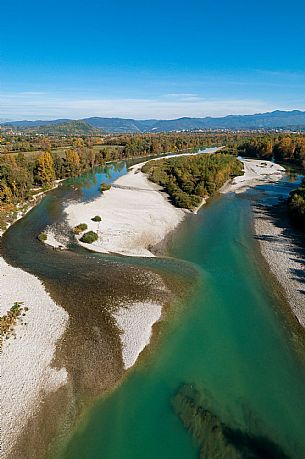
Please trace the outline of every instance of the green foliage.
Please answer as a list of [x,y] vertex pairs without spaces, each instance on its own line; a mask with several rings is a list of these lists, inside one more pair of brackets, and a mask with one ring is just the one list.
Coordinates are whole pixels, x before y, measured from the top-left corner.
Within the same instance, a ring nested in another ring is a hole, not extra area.
[[43,232],[41,232],[37,237],[39,241],[44,242],[47,240],[47,234]]
[[103,193],[103,192],[108,190],[112,187],[111,186],[110,184],[102,183],[100,187],[100,192]]
[[89,231],[83,235],[80,239],[81,242],[90,244],[98,240],[98,235],[93,231]]
[[305,178],[301,185],[295,190],[291,192],[288,201],[288,205],[290,214],[293,220],[301,229],[305,230]]
[[1,348],[3,343],[3,339],[4,337],[8,338],[11,331],[12,332],[13,332],[13,328],[21,314],[24,309],[25,313],[29,309],[27,307],[23,308],[22,307],[23,302],[16,301],[14,304],[6,314],[2,316],[0,316],[0,350]]
[[150,161],[143,166],[142,171],[147,174],[150,180],[162,186],[169,195],[174,205],[182,208],[193,209],[200,205],[203,197],[207,197],[213,195],[229,178],[242,174],[243,168],[242,163],[233,156],[219,153],[220,154],[206,154],[191,156],[186,156],[163,159],[156,161]]
[[93,217],[91,220],[95,222],[100,222],[102,220],[100,216],[96,215],[98,216]]
[[88,227],[86,223],[82,223],[80,224],[79,224],[73,228],[73,230],[74,234],[78,235],[87,229]]

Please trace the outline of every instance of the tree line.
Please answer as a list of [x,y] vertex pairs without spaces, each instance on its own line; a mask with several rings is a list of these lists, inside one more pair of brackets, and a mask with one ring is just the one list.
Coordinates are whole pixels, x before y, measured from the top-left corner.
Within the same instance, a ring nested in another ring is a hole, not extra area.
[[236,147],[236,152],[243,156],[254,157],[269,160],[274,160],[277,162],[290,163],[294,163],[305,168],[305,135],[301,134],[297,135],[295,134],[275,136],[268,134],[270,135],[256,136],[240,142]]
[[57,154],[53,154],[48,151],[41,153],[35,160],[31,160],[21,153],[17,155],[0,155],[0,203],[15,203],[29,199],[32,195],[33,188],[49,186],[56,180],[71,177],[99,164],[102,158],[93,158],[91,152],[80,156],[75,150],[67,150],[64,157]]
[[[11,152],[51,151],[61,149],[74,149],[81,155],[86,154],[86,150],[91,149],[95,151],[110,145],[115,149],[120,151],[119,155],[121,159],[138,156],[158,155],[170,152],[176,152],[212,146],[226,146],[228,153],[273,160],[284,162],[292,162],[302,166],[305,160],[305,134],[283,133],[272,132],[268,133],[252,132],[214,131],[216,132],[197,132],[134,134],[118,134],[99,136],[77,136],[50,136],[12,135],[4,134],[0,140],[0,152],[7,154]],[[107,160],[113,159],[113,153],[107,149]]]
[[150,155],[161,154],[169,152],[175,152],[212,146],[226,146],[226,152],[231,154],[240,155],[284,162],[293,162],[301,166],[305,164],[305,134],[282,133],[270,132],[272,133],[249,132],[246,131],[242,132],[204,132],[182,133],[141,134],[139,135],[117,135],[108,139],[107,143],[112,145],[119,144],[123,146],[125,156],[140,156],[141,154]]
[[22,153],[15,155],[8,154],[4,155],[0,155],[0,204],[13,204],[30,199],[35,187],[49,187],[56,180],[60,180],[79,175],[89,170],[99,166],[104,165],[106,161],[112,161],[126,158],[123,149],[113,148],[101,148],[97,150],[81,147],[76,149],[67,149],[61,154],[50,151],[46,151],[41,153],[33,159]]

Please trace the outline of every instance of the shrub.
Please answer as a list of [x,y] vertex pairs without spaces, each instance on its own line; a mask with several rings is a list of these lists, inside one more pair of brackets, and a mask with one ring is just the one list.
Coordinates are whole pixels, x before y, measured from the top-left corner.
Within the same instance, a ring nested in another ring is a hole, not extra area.
[[73,230],[74,234],[78,235],[84,231],[88,228],[87,224],[83,223],[80,224],[76,226],[75,226]]
[[305,178],[301,185],[297,189],[292,191],[288,199],[288,206],[291,217],[294,223],[300,227],[301,229],[305,230]]
[[43,232],[41,232],[37,237],[39,241],[44,242],[47,240],[47,234]]
[[108,190],[112,187],[111,186],[110,184],[102,183],[100,187],[100,192],[103,193],[103,192]]
[[28,308],[22,308],[23,302],[17,301],[14,304],[6,314],[2,316],[0,316],[0,350],[2,347],[4,336],[7,340],[8,339],[10,335],[10,333],[14,332],[14,327],[17,322],[18,318],[25,315],[23,312],[28,310]]
[[100,222],[102,220],[100,216],[96,215],[98,216],[93,217],[91,220],[95,222]]
[[98,239],[98,235],[94,232],[93,231],[89,231],[83,235],[80,239],[81,242],[90,244],[94,242]]

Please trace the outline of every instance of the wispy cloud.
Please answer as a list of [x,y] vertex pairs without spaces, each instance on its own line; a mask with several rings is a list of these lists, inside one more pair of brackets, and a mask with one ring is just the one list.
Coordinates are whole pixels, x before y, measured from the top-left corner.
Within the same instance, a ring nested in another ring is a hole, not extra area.
[[256,74],[260,74],[264,76],[267,76],[279,78],[282,80],[289,79],[295,79],[302,80],[304,83],[305,76],[305,72],[299,71],[287,71],[271,70],[261,69],[257,69],[255,70]]
[[36,91],[24,91],[19,93],[20,96],[37,96],[44,95],[48,94],[46,92]]
[[193,117],[216,116],[223,116],[229,114],[249,114],[278,109],[291,109],[296,108],[305,109],[305,105],[297,107],[287,104],[279,106],[278,104],[256,99],[240,98],[205,98],[195,94],[186,93],[168,94],[153,98],[83,98],[79,97],[71,98],[35,92],[25,92],[21,93],[0,94],[0,117],[5,118],[18,119],[22,118],[33,119],[41,118],[48,119],[60,117],[75,118],[80,118],[93,116],[116,117],[129,117],[141,119],[148,118],[167,119],[185,116]]

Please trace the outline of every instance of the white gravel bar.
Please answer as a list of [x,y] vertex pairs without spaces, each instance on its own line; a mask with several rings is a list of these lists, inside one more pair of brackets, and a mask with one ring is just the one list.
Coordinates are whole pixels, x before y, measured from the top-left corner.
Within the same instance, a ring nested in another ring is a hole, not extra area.
[[0,257],[0,314],[4,316],[15,302],[23,302],[22,306],[28,308],[23,318],[23,325],[19,319],[14,329],[15,337],[11,335],[8,339],[4,339],[3,348],[1,354],[1,428],[1,458],[7,458],[30,417],[38,410],[42,395],[55,391],[67,382],[67,372],[65,368],[52,368],[52,362],[56,348],[56,344],[63,335],[68,321],[68,314],[54,302],[45,290],[42,284],[36,277],[21,270],[10,266]]
[[153,324],[160,320],[162,311],[162,307],[160,304],[152,302],[137,302],[135,303],[122,305],[113,315],[116,320],[118,327],[121,331],[122,354],[124,365],[126,369],[133,366],[142,350],[149,344],[151,336]]

